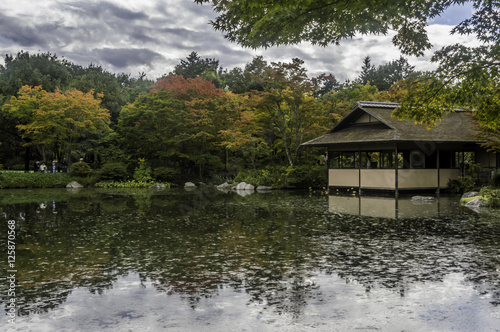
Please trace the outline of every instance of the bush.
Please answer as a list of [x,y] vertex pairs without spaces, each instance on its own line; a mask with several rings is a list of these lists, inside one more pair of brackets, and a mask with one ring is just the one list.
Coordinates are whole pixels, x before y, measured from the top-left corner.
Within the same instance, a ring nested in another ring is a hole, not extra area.
[[[150,182],[141,182],[134,180],[129,180],[129,181],[107,182],[100,182],[95,185],[96,187],[103,188],[148,188],[153,184]],[[166,188],[170,188],[171,185],[168,183],[162,183]]]
[[290,188],[297,189],[318,188],[325,187],[327,183],[327,172],[325,166],[273,166],[275,167],[269,166],[265,168],[257,170],[244,170],[239,172],[235,179],[235,183],[242,182],[246,182],[256,186],[262,185],[266,186],[270,186],[274,188]]
[[106,180],[110,180],[119,181],[124,179],[127,178],[128,173],[127,172],[127,166],[121,163],[107,163],[102,166],[102,167],[100,171],[101,177],[101,179]]
[[155,179],[162,181],[172,181],[176,179],[180,174],[180,170],[174,168],[166,167],[158,167],[153,170],[153,175]]
[[142,183],[146,183],[154,181],[151,175],[151,168],[147,166],[145,160],[143,159],[139,159],[139,163],[138,167],[135,168],[133,178],[136,181]]
[[500,170],[497,170],[490,181],[490,186],[494,187],[495,188],[500,188]]
[[28,173],[16,171],[8,171],[0,173],[0,188],[54,188],[58,187],[62,188],[66,186],[71,180],[70,175],[66,173]]
[[69,170],[72,175],[77,176],[84,177],[90,174],[92,171],[91,167],[86,163],[82,161],[72,164]]
[[485,199],[490,202],[490,206],[495,207],[500,207],[500,190],[498,189],[494,189],[487,187],[485,187],[480,190],[479,196],[481,196]]
[[472,176],[466,175],[454,180],[449,180],[448,185],[448,190],[452,193],[461,194],[474,190],[476,187],[476,181]]

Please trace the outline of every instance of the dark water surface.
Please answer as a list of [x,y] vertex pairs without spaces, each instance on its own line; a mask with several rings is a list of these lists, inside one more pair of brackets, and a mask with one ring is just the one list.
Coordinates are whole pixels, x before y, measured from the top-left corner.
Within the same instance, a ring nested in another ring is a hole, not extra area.
[[[408,199],[339,197],[312,192],[287,192],[255,193],[245,196],[213,190],[85,190],[78,191],[56,190],[0,190],[1,248],[8,248],[8,221],[16,224],[15,296],[17,315],[14,325],[8,322],[9,316],[5,315],[0,323],[1,331],[330,331],[500,331],[500,213],[488,209],[479,213],[457,206],[458,199],[442,197],[433,204],[414,204]],[[0,289],[0,300],[7,314],[11,299],[7,249],[2,249]]]

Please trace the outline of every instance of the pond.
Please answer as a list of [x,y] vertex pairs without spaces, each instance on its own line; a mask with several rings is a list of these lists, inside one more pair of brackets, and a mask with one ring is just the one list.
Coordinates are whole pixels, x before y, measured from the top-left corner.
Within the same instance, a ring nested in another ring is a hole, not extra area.
[[[5,310],[1,324],[9,331],[371,331],[499,331],[500,322],[500,214],[492,209],[476,212],[459,206],[457,197],[442,197],[430,204],[413,203],[409,198],[335,196],[320,192],[278,191],[246,195],[207,188],[203,190],[93,190],[0,190],[1,246],[4,254],[1,260],[0,299]],[[16,245],[14,261],[8,252],[9,234]],[[9,314],[14,302],[16,315],[13,319]]]

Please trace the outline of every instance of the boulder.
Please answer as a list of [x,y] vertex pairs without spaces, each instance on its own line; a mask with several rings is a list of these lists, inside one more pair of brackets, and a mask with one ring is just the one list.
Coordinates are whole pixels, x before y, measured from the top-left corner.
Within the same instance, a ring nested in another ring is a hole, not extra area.
[[269,186],[259,186],[255,189],[258,191],[271,191],[273,188]]
[[466,206],[473,209],[476,208],[482,207],[486,207],[490,206],[490,203],[488,201],[481,198],[476,198],[466,203],[465,206]]
[[77,188],[83,188],[83,186],[77,182],[75,181],[71,181],[71,182],[67,184],[66,188],[74,189]]
[[241,182],[234,188],[237,190],[247,190],[251,191],[255,190],[255,187],[253,185],[245,183],[246,182]]
[[215,187],[219,190],[231,190],[232,188],[232,186],[226,182],[222,184],[221,184]]
[[467,198],[474,197],[479,195],[479,192],[472,191],[474,192],[468,192],[463,194],[461,198],[464,199],[462,198]]
[[160,183],[156,183],[154,184],[149,187],[150,189],[154,189],[161,190],[166,189],[166,186]]
[[197,187],[194,183],[190,182],[186,182],[184,186],[186,188],[195,188]]
[[411,202],[414,204],[427,204],[434,203],[436,199],[434,198],[436,197],[428,196],[414,196],[411,198]]

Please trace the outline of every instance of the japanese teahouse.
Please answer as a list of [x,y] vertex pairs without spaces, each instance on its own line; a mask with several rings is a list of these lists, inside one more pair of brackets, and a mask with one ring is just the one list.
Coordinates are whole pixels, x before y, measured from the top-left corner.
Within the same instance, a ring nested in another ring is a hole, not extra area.
[[328,189],[351,188],[360,192],[372,190],[386,190],[395,192],[406,191],[438,191],[447,188],[449,180],[456,179],[467,171],[467,163],[477,163],[490,172],[500,166],[499,157],[496,153],[488,153],[480,146],[478,140],[473,135],[475,131],[469,112],[460,111],[444,114],[443,119],[430,129],[423,125],[417,124],[410,120],[400,120],[390,115],[399,104],[383,102],[366,102],[360,101],[354,106],[352,111],[339,122],[327,134],[302,144],[307,147],[325,147],[328,152]]

